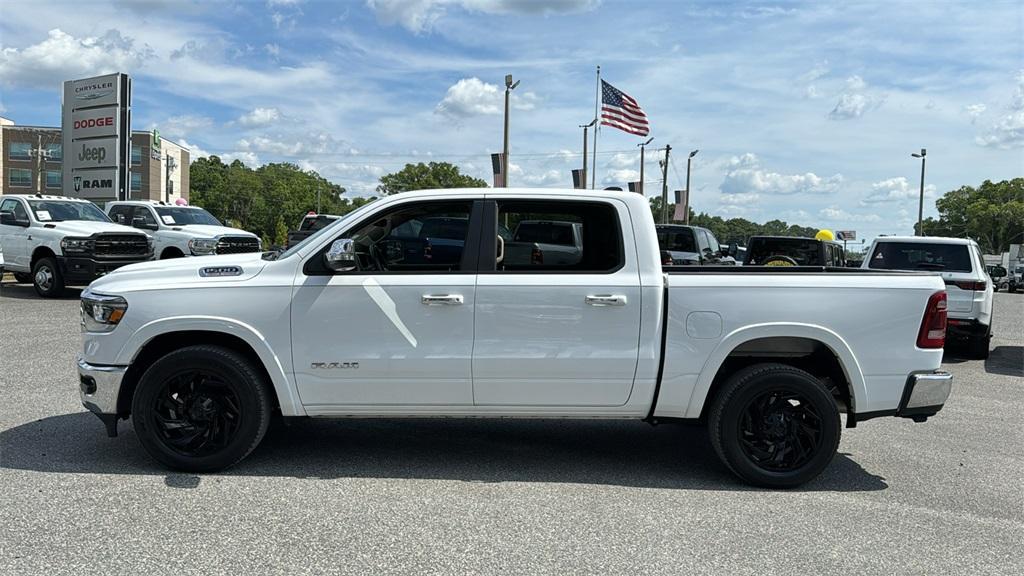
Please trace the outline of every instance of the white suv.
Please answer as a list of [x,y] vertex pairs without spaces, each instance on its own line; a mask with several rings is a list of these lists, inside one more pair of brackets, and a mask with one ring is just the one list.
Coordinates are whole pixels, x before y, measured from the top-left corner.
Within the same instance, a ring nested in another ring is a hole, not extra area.
[[874,241],[861,268],[897,270],[933,271],[942,276],[946,285],[948,300],[948,329],[949,339],[965,340],[970,354],[973,358],[984,359],[988,357],[993,303],[994,284],[987,272],[980,248],[976,242],[970,239],[935,237],[880,237]]
[[230,254],[252,252],[260,252],[262,248],[259,238],[250,232],[225,226],[208,212],[200,207],[172,205],[157,201],[115,201],[106,204],[107,213],[113,221],[139,229],[153,238],[155,255],[159,259],[218,254]]
[[152,260],[152,242],[145,235],[131,228],[115,224],[95,205],[83,199],[44,195],[0,195],[0,243],[3,247],[4,259],[3,268],[13,273],[17,282],[33,284],[37,293],[44,297],[56,297],[62,293],[66,285],[87,285],[93,280],[124,265]]

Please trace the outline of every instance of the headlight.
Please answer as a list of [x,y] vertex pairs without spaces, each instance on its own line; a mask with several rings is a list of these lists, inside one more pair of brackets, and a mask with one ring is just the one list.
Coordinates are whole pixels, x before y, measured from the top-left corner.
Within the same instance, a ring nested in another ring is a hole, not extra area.
[[87,253],[93,251],[93,241],[89,238],[84,238],[66,237],[61,240],[61,248],[66,253]]
[[127,309],[127,303],[124,298],[117,296],[111,296],[92,293],[88,288],[81,294],[81,313],[83,329],[88,332],[110,332],[119,324]]
[[212,254],[215,252],[217,244],[217,239],[213,238],[207,239],[191,239],[188,243],[190,251],[194,255],[205,255]]

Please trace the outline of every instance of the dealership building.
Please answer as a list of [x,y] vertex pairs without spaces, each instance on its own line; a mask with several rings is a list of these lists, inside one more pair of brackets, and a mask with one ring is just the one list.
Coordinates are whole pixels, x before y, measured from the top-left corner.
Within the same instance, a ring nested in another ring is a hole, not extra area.
[[[0,194],[63,194],[63,165],[62,132],[60,128],[18,125],[6,118],[0,117]],[[155,136],[153,132],[133,131],[131,138],[131,156],[129,197],[133,200],[162,200],[172,203],[181,198],[189,200],[189,150],[174,142]],[[39,148],[45,152],[43,161],[37,158]]]

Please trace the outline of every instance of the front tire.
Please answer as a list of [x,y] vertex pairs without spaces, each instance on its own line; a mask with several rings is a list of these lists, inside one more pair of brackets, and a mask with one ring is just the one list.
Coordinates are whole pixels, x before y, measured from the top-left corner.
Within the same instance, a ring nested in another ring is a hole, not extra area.
[[33,283],[33,274],[29,273],[14,272],[13,275],[17,283],[25,284],[29,284]]
[[818,476],[831,462],[838,447],[841,433],[839,412],[831,395],[818,379],[804,371],[785,364],[758,364],[740,370],[728,380],[716,398],[709,414],[708,425],[713,447],[724,464],[745,482],[758,486],[773,488],[789,488],[798,486]]
[[171,468],[191,472],[209,472],[223,470],[245,458],[261,441],[269,424],[272,408],[268,384],[262,371],[244,356],[230,349],[207,345],[195,345],[174,351],[156,361],[142,376],[132,402],[133,425],[144,448],[154,459]]
[[45,298],[53,298],[58,297],[63,294],[64,288],[64,280],[55,258],[51,257],[45,257],[37,261],[33,268],[32,281],[36,293]]

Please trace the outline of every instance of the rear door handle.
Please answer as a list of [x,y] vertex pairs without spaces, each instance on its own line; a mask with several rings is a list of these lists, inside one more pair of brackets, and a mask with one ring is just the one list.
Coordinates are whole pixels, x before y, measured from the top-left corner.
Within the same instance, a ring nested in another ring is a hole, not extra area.
[[421,300],[422,304],[430,306],[461,305],[464,303],[464,297],[460,294],[444,294],[442,295],[423,295]]
[[588,295],[585,299],[586,303],[593,306],[625,306],[627,302],[627,297],[624,295]]

